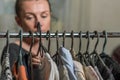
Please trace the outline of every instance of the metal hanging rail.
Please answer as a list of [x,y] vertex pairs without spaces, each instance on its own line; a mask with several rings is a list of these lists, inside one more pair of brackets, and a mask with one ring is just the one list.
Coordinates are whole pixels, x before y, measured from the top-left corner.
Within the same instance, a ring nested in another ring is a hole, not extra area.
[[[120,38],[120,32],[107,32],[107,37],[110,38]],[[61,37],[63,37],[63,32],[58,32],[58,35],[56,35],[56,32],[50,32],[50,37],[52,38],[56,38],[56,36]],[[9,33],[10,37],[11,38],[19,38],[19,33],[15,32],[11,32]],[[24,38],[32,37],[32,36],[29,32],[25,32],[23,33],[22,34]],[[41,38],[48,38],[49,36],[49,34],[45,33],[41,33]],[[6,32],[0,32],[0,38],[6,38],[7,36],[6,37]],[[65,35],[66,38],[71,38],[71,32],[66,32]],[[75,38],[79,38],[80,34],[79,36],[79,32],[74,32],[73,35]],[[104,38],[106,36],[102,33],[104,32],[97,32],[100,34],[100,38]],[[34,37],[39,37],[40,36],[39,32],[35,32],[37,33],[33,33]],[[94,34],[96,33],[90,32],[90,37],[96,37],[98,36]],[[82,32],[82,37],[85,38],[87,37],[86,32]]]

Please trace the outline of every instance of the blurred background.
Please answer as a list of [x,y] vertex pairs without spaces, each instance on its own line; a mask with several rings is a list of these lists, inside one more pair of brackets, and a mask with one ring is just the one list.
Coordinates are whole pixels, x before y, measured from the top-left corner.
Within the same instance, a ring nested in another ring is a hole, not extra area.
[[[57,29],[59,32],[63,32],[65,29],[67,32],[71,32],[72,29],[74,32],[78,32],[80,31],[84,32],[88,31],[92,32],[95,30],[99,31],[97,32],[103,32],[101,31],[105,30],[108,32],[120,32],[120,0],[50,0],[52,9],[52,13],[53,15],[52,17],[51,32],[55,32]],[[19,32],[20,29],[16,23],[14,19],[15,16],[14,11],[14,5],[16,0],[0,0],[0,32],[5,32],[8,30],[11,32]],[[105,51],[108,55],[111,55],[113,50],[119,45],[120,45],[120,38],[108,38],[108,39]],[[6,43],[5,39],[0,38],[0,54],[2,53],[2,49],[3,49]],[[104,41],[105,40],[101,38],[97,49],[99,53],[101,52],[103,45]],[[55,53],[56,49],[56,44],[54,39],[52,39],[51,48],[51,52],[54,53]],[[87,39],[82,39],[82,50],[84,53],[85,49],[86,51]],[[91,38],[90,43],[90,47],[89,51],[91,52],[92,51],[94,47],[94,43],[96,42],[96,39],[92,40]],[[71,41],[70,39],[66,39],[66,41],[65,48],[66,46],[69,50],[70,49]],[[78,39],[75,39],[74,44],[74,48],[77,53],[78,50]],[[13,40],[15,39],[11,39],[11,43]],[[61,40],[59,44],[61,45]],[[47,46],[47,41],[45,45]]]

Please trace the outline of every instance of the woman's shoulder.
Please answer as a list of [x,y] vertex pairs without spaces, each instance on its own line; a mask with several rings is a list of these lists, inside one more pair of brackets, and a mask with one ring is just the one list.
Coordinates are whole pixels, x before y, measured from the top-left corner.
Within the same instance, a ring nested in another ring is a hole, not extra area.
[[[8,52],[6,51],[8,50],[9,53],[12,49],[12,51],[20,49],[19,48],[19,47],[16,43],[12,42],[14,43],[9,43],[9,44],[4,46],[3,50],[3,54],[4,52]],[[8,47],[9,49],[7,49]]]
[[[14,41],[16,42],[9,43],[9,45],[4,46],[3,51],[2,49],[1,61],[2,59],[4,54],[9,53],[10,57],[10,58],[14,58],[18,57],[20,51],[19,42],[20,41]],[[22,52],[24,54],[27,52],[23,49]]]
[[3,60],[3,56],[7,53],[9,53],[10,57],[11,58],[15,58],[19,55],[15,53],[18,53],[19,51],[19,46],[17,44],[13,43],[9,43],[9,45],[4,46],[3,51],[2,49],[1,61]]

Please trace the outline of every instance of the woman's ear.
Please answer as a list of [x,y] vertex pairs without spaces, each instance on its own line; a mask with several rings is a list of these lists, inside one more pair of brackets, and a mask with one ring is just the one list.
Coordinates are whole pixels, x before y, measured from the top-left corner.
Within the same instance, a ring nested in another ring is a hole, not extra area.
[[15,16],[15,20],[18,25],[21,26],[20,18],[17,16]]

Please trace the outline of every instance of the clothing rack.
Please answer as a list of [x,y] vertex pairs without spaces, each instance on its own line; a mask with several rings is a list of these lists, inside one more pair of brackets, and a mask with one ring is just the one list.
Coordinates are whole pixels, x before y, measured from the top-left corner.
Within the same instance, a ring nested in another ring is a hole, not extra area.
[[[56,36],[56,34],[56,32],[50,32],[49,34],[44,32],[42,33],[41,34],[41,38],[50,38],[48,37],[52,38],[56,38],[57,35],[59,37],[63,37],[64,36],[68,38],[71,38],[72,35],[73,35],[74,36],[72,37],[79,38],[80,36],[80,32],[74,32],[72,33],[74,34],[71,34],[72,32],[67,32],[63,33],[65,32],[58,32]],[[110,38],[120,38],[120,32],[107,32],[107,37]],[[9,32],[9,38],[19,38],[20,35],[18,34],[20,33],[14,32]],[[24,38],[32,37],[32,35],[28,32],[23,32],[22,34]],[[0,32],[0,38],[6,38],[7,37],[6,32]],[[97,38],[97,35],[93,32],[89,32],[89,36],[92,38],[95,38],[93,37]],[[102,33],[104,32],[97,32],[99,33],[99,37],[102,38],[104,38],[106,36]],[[33,34],[34,37],[39,37],[40,35],[40,33],[38,32],[36,32],[34,33]],[[86,38],[87,36],[86,32],[82,32],[82,34],[81,32],[82,38]],[[64,33],[64,35],[62,34]]]

